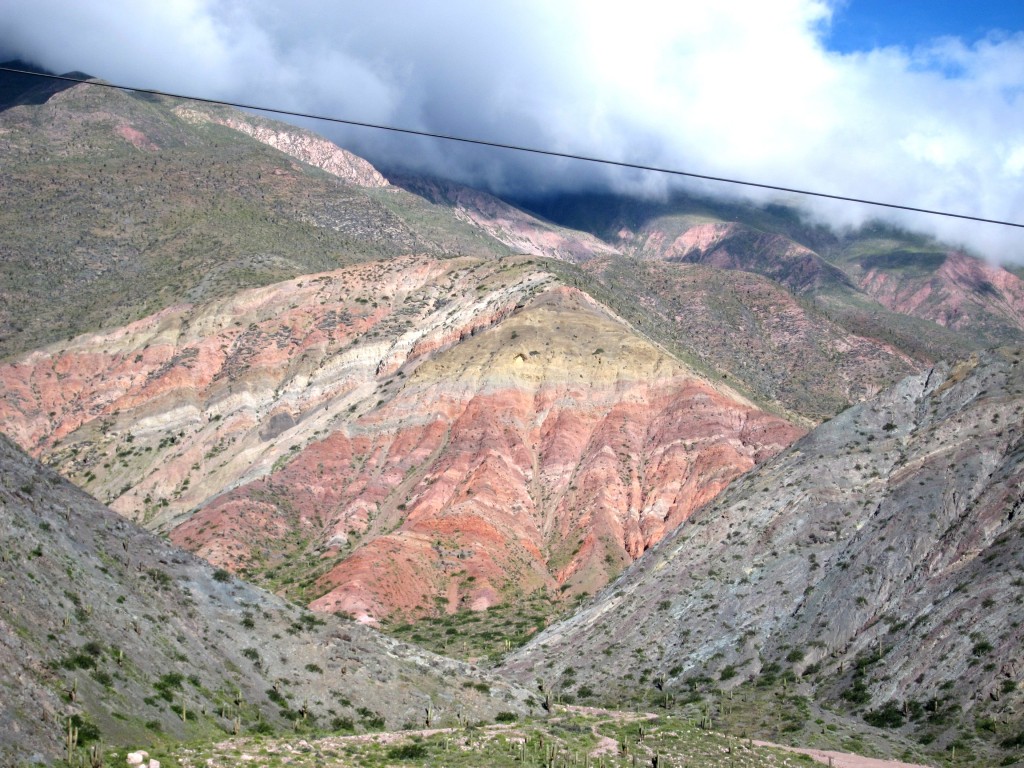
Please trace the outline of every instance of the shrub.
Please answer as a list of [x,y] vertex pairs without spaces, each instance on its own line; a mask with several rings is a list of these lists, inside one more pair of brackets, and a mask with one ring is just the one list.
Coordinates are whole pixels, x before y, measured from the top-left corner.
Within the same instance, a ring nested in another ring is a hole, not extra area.
[[331,722],[331,730],[349,732],[356,730],[353,722],[350,718],[342,717],[334,717]]
[[213,576],[213,580],[220,582],[226,582],[230,581],[231,576],[229,571],[223,568],[219,568],[214,571]]
[[873,726],[884,728],[897,728],[902,726],[904,722],[904,716],[900,706],[896,701],[890,701],[879,708],[865,713],[864,720]]
[[495,722],[500,723],[507,723],[516,722],[519,716],[515,713],[507,711],[500,711],[495,718]]
[[75,714],[70,717],[70,722],[72,727],[78,729],[78,744],[84,746],[91,742],[100,740],[101,735],[97,726],[80,714]]
[[425,757],[427,753],[426,747],[422,744],[412,743],[393,747],[388,750],[387,757],[391,759],[419,759]]
[[68,670],[79,669],[90,669],[96,667],[96,658],[86,653],[79,652],[63,659],[60,663],[61,666]]

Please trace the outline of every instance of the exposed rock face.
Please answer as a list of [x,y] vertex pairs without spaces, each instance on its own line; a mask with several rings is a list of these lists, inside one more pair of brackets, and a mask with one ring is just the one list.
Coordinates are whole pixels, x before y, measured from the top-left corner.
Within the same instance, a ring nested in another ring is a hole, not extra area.
[[214,569],[208,564],[128,522],[23,454],[0,434],[0,734],[0,764],[27,765],[35,754],[53,762],[62,758],[69,715],[98,728],[104,746],[151,744],[154,726],[174,738],[219,730],[248,732],[261,724],[294,731],[292,720],[317,718],[327,727],[336,716],[360,723],[359,707],[381,716],[390,727],[421,721],[429,705],[436,723],[455,724],[458,717],[493,718],[499,711],[526,711],[526,692],[457,663],[402,644],[348,621],[315,615]]
[[948,739],[961,718],[960,706],[971,719],[994,718],[1003,736],[1019,731],[1024,693],[1024,628],[1019,621],[1024,579],[1024,430],[1024,372],[1019,351],[923,372],[821,426],[780,455],[743,477],[635,564],[573,618],[551,627],[507,662],[507,673],[528,682],[541,673],[554,680],[566,666],[574,666],[578,682],[607,692],[635,685],[633,672],[646,666],[652,679],[663,679],[669,690],[684,691],[699,674],[728,686],[790,671],[803,678],[817,697],[867,709],[895,701],[897,719],[929,700],[934,718],[918,712],[915,727]]
[[453,209],[455,215],[478,227],[496,240],[509,246],[514,252],[575,262],[619,253],[618,249],[594,236],[545,222],[487,193],[451,182],[417,177],[399,176],[394,179],[396,184],[435,203],[442,204]]
[[415,617],[446,598],[448,608],[481,608],[539,588],[571,594],[593,591],[741,473],[796,439],[802,430],[759,410],[727,387],[712,385],[636,334],[584,293],[561,285],[529,259],[438,261],[410,258],[322,274],[241,293],[230,300],[169,310],[109,334],[82,337],[69,345],[32,354],[0,369],[6,397],[0,407],[0,426],[123,513],[172,532],[173,539],[225,567],[268,573],[285,558],[310,557],[318,609],[349,611],[368,621],[400,611]]
[[352,412],[370,409],[385,395],[385,380],[401,368],[502,318],[550,276],[521,260],[510,271],[495,263],[466,260],[438,261],[411,257],[320,274],[239,293],[231,298],[203,305],[175,307],[109,333],[86,335],[66,344],[33,353],[0,368],[4,398],[0,405],[0,428],[36,455],[41,455],[128,516],[158,526],[242,480],[267,474],[273,464],[293,456],[293,446],[330,432]]
[[388,186],[388,182],[370,163],[320,136],[298,128],[233,111],[206,110],[190,106],[179,106],[173,111],[185,121],[197,123],[209,121],[234,129],[305,163],[321,169],[345,181],[361,187],[375,188]]
[[1001,335],[1019,335],[1024,329],[1024,281],[1001,267],[991,265],[958,251],[943,254],[923,254],[938,257],[939,266],[934,271],[915,268],[914,254],[908,254],[902,266],[889,257],[881,265],[876,260],[864,259],[858,266],[863,270],[859,277],[861,287],[881,303],[897,312],[924,318],[945,326],[970,333],[989,332],[997,339]]
[[781,234],[761,231],[739,223],[715,221],[692,223],[687,218],[666,217],[653,219],[639,233],[629,233],[625,240],[631,252],[642,257],[701,264],[723,269],[747,271],[762,274],[777,281],[796,294],[803,294],[836,284],[851,285],[850,280],[843,272],[810,249]]
[[217,498],[172,533],[172,539],[230,568],[247,564],[258,547],[274,549],[267,539],[291,537],[295,524],[280,524],[292,509],[327,560],[354,547],[354,551],[320,579],[325,594],[312,604],[316,609],[348,611],[367,621],[398,611],[414,616],[431,611],[436,598],[445,598],[448,610],[485,608],[511,594],[547,590],[592,591],[722,489],[731,479],[794,440],[801,431],[698,377],[611,318],[585,295],[565,287],[549,289],[504,322],[421,364],[389,401],[305,449],[280,472]]

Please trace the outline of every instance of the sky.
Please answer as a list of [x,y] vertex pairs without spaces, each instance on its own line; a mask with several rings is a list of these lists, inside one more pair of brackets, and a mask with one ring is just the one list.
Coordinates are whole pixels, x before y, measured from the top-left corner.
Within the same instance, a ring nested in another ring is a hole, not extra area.
[[[371,4],[361,0],[166,0],[154,4],[131,0],[0,0],[0,60],[17,57],[58,72],[81,70],[113,82],[496,141],[1024,223],[1024,3],[956,0],[687,0],[674,2],[590,0],[400,0]],[[304,124],[382,166],[427,172],[517,196],[600,189],[662,197],[680,182],[665,176],[310,122]],[[1024,230],[789,196],[780,201],[801,205],[810,217],[843,229],[877,217],[951,241],[994,259],[1024,263]],[[704,182],[686,188],[702,194],[739,196],[756,201],[779,200],[777,195]]]

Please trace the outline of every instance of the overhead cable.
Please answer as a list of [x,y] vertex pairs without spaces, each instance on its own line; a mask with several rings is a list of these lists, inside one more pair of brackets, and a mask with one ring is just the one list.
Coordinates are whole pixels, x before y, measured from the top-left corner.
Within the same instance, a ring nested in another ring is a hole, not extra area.
[[526,146],[419,130],[244,103],[179,94],[160,90],[115,84],[104,81],[83,79],[0,66],[0,71],[159,96],[333,123],[467,144],[650,172],[827,199],[1011,227],[1024,228],[1024,223],[1020,223],[842,195],[711,175],[687,171]]

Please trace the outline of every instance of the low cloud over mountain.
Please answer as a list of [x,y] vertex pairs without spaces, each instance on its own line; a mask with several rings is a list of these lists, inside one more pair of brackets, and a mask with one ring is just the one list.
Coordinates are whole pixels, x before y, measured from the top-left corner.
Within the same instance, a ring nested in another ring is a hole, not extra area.
[[[571,3],[391,3],[386,14],[363,4],[308,2],[283,14],[279,3],[183,0],[151,6],[120,1],[74,8],[48,0],[6,11],[0,55],[20,57],[57,71],[83,70],[117,82],[513,143],[1010,220],[1020,216],[1024,192],[1024,35],[995,32],[974,43],[946,37],[912,50],[893,47],[849,53],[830,51],[824,41],[840,5],[822,0],[685,4],[673,9],[646,1],[633,4]],[[599,187],[661,195],[673,182],[668,177],[352,128],[318,125],[317,129],[383,166],[438,173],[504,193],[533,194]],[[1017,230],[844,204],[808,203],[813,212],[837,226],[856,225],[877,214],[970,246],[995,258],[1024,261],[1024,238]],[[703,185],[701,192],[754,195],[737,187]]]

